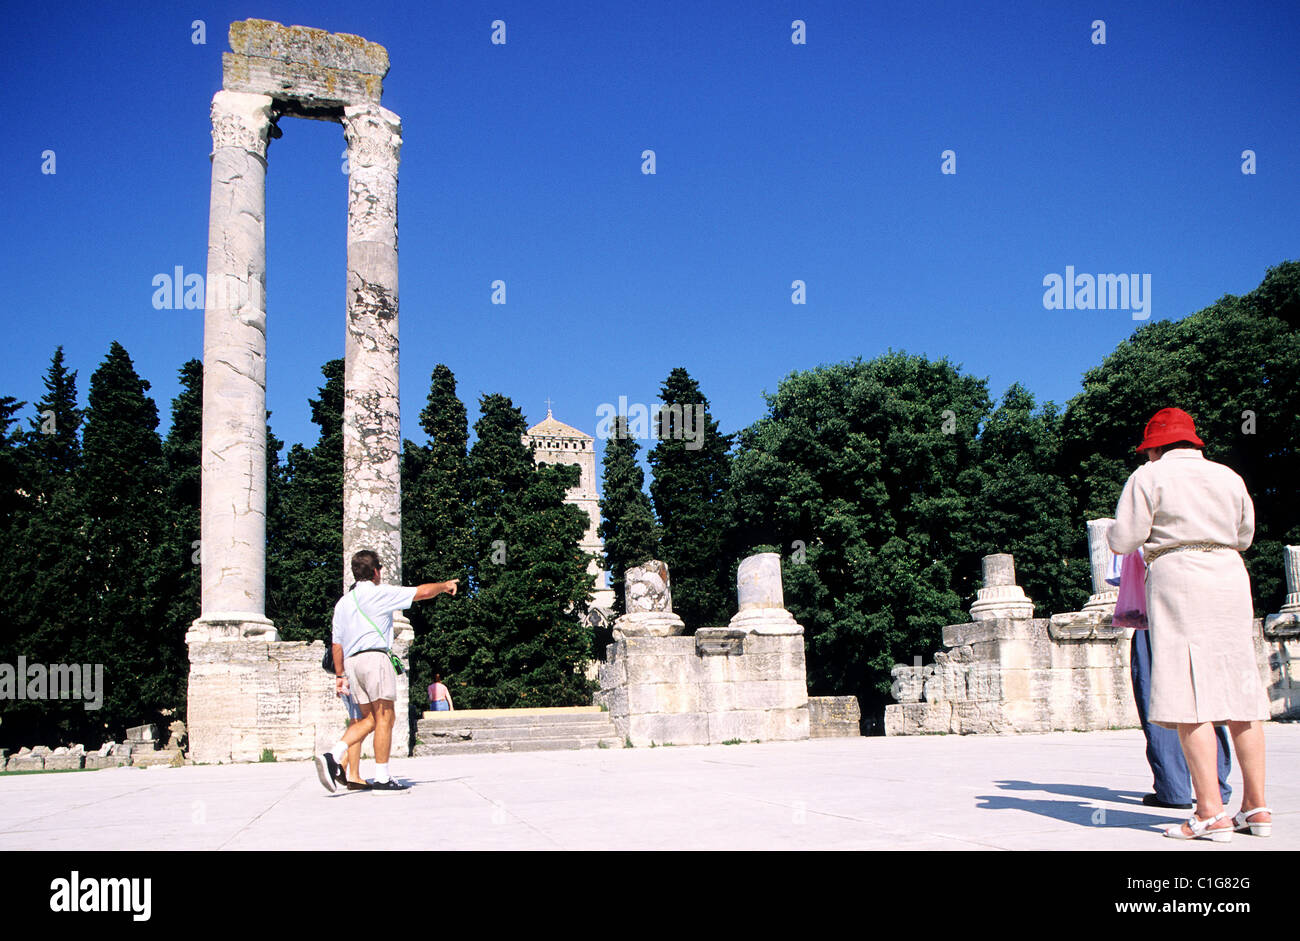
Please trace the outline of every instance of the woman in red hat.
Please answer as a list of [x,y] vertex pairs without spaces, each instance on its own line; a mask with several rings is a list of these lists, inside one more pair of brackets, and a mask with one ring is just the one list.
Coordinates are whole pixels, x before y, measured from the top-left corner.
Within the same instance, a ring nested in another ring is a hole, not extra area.
[[[1206,460],[1190,414],[1175,408],[1164,408],[1148,422],[1138,452],[1147,454],[1148,462],[1133,473],[1123,489],[1109,536],[1110,549],[1123,556],[1142,547],[1147,565],[1147,608],[1152,654],[1150,721],[1177,730],[1191,775],[1198,806],[1188,822],[1165,830],[1167,837],[1227,842],[1236,829],[1267,837],[1271,829],[1271,815],[1264,801],[1265,744],[1262,722],[1270,717],[1269,703],[1255,657],[1250,582],[1239,552],[1250,546],[1254,532],[1254,506],[1240,476],[1226,466]],[[1222,805],[1217,774],[1217,748],[1213,725],[1226,724],[1236,747],[1244,779],[1243,810],[1230,821]]]

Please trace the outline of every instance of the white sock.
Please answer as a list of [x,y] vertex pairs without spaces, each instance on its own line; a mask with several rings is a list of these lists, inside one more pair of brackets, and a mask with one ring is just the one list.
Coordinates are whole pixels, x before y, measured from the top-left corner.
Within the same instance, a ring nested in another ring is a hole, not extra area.
[[330,751],[337,763],[343,765],[347,751],[347,745],[340,739]]
[[389,782],[390,778],[387,763],[380,764],[376,762],[374,766],[374,780],[379,783]]

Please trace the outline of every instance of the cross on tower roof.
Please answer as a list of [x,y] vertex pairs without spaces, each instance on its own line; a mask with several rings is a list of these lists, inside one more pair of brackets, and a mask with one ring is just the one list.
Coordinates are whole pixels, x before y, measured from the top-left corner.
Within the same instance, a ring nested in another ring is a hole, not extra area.
[[554,417],[552,415],[552,401],[549,397],[546,400],[547,406],[548,418]]

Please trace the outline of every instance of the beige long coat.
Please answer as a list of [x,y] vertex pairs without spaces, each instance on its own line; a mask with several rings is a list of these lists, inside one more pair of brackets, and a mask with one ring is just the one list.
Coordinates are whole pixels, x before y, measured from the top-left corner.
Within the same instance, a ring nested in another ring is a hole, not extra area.
[[1232,547],[1210,551],[1186,550],[1165,553],[1149,563],[1146,580],[1147,610],[1152,652],[1150,719],[1161,725],[1270,718],[1268,699],[1255,658],[1250,580],[1238,550],[1249,548],[1254,534],[1254,506],[1241,478],[1228,467],[1207,460],[1199,450],[1176,449],[1134,471],[1124,487],[1108,537],[1111,550],[1122,555],[1142,547],[1147,558],[1158,549],[1180,544],[1210,542]]

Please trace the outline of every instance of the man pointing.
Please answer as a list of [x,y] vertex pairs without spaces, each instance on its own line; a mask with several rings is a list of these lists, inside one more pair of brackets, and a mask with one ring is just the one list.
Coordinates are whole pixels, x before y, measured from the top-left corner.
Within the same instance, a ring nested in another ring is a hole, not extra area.
[[349,726],[341,740],[329,751],[314,757],[319,779],[327,790],[334,791],[337,783],[347,783],[342,764],[349,746],[374,733],[375,774],[370,788],[374,790],[404,790],[407,786],[391,780],[388,767],[395,718],[396,682],[397,674],[390,657],[393,634],[393,611],[407,609],[413,602],[428,600],[442,593],[457,594],[457,580],[406,587],[381,584],[381,564],[375,551],[361,550],[351,558],[351,568],[355,583],[336,604],[333,617],[332,649],[336,679],[336,691],[342,692],[344,676],[363,716]]

